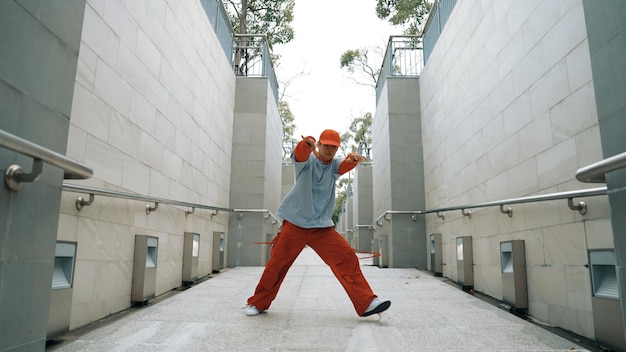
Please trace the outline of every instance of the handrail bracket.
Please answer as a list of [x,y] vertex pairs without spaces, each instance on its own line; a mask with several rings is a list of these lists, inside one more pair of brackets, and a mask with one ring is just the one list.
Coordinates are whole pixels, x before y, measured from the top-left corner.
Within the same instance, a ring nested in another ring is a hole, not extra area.
[[146,214],[150,215],[149,214],[153,211],[156,211],[158,208],[159,203],[155,201],[154,206],[150,204],[146,205]]
[[512,217],[513,213],[513,211],[511,207],[506,207],[508,208],[504,209],[504,204],[501,204],[500,207],[500,211],[502,214],[506,214],[510,217]]
[[587,211],[587,204],[583,201],[581,201],[576,205],[573,204],[573,198],[569,197],[571,198],[568,198],[568,207],[572,210],[577,210],[581,215],[585,215]]
[[21,189],[23,182],[32,182],[37,180],[41,174],[43,166],[43,161],[38,158],[33,158],[33,164],[32,169],[30,173],[25,173],[22,167],[16,164],[13,164],[8,167],[5,173],[5,182],[10,189],[17,191]]
[[95,195],[92,193],[89,194],[89,198],[90,199],[86,200],[81,196],[77,197],[76,200],[75,204],[76,208],[80,211],[81,210],[86,206],[88,206],[92,205],[95,199]]
[[44,162],[64,170],[63,179],[89,179],[93,174],[93,170],[87,166],[58,153],[26,140],[0,129],[0,146],[29,157],[33,158],[33,166],[30,173],[25,173],[21,166],[16,164],[9,165],[5,172],[5,182],[8,188],[15,191],[20,190],[23,182],[32,182],[37,180],[41,174]]

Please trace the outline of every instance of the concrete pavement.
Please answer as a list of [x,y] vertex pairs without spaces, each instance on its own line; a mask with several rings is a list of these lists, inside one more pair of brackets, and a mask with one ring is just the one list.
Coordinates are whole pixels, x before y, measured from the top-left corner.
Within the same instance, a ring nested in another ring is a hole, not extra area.
[[252,317],[245,316],[243,308],[247,298],[252,294],[262,272],[263,267],[239,267],[224,270],[210,279],[165,299],[158,299],[144,307],[136,308],[71,333],[59,342],[48,347],[46,351],[134,351],[390,351],[593,351],[462,291],[441,279],[415,269],[383,269],[362,264],[363,272],[376,294],[392,300],[391,308],[380,317],[376,315],[365,318],[357,316],[350,301],[331,271],[311,249],[306,248],[289,272],[273,305],[266,313]]

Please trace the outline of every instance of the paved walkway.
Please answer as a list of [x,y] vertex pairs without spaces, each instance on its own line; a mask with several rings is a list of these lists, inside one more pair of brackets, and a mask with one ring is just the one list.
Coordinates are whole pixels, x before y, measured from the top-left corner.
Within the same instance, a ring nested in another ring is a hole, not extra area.
[[392,300],[391,308],[380,317],[376,315],[365,318],[358,317],[345,293],[328,268],[314,252],[306,248],[288,274],[276,299],[268,312],[254,317],[246,317],[242,308],[254,289],[262,272],[263,267],[241,267],[224,270],[210,279],[171,297],[125,313],[69,334],[66,341],[50,347],[48,351],[254,351],[386,351],[591,351],[460,290],[429,274],[413,269],[383,269],[364,265],[362,269],[371,286],[380,297]]

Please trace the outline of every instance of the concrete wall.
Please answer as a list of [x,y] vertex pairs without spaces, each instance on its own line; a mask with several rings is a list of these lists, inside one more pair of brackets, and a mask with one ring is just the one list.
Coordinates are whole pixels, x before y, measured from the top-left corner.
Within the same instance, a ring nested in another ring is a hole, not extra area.
[[[0,129],[64,155],[67,139],[85,2],[79,1],[51,2],[0,1],[0,114]],[[63,170],[44,164],[42,175],[35,182],[23,184],[20,191],[11,191],[4,185],[0,187],[0,222],[3,231],[0,237],[0,351],[37,351],[45,348],[51,287]],[[3,175],[9,165],[17,163],[27,172],[31,171],[32,159],[0,147],[0,170]]]
[[[373,165],[373,182],[376,186],[374,190],[374,220],[387,211],[412,211],[424,209],[424,185],[422,148],[422,132],[419,96],[419,78],[410,78],[388,77],[378,102],[373,124],[373,146],[372,153],[377,157]],[[410,215],[393,215],[393,221],[383,221],[381,226],[377,227],[374,237],[386,236],[388,249],[386,253],[383,248],[382,266],[397,267],[414,267],[427,269],[425,223],[411,219]]]
[[350,245],[354,246],[353,240],[355,231],[354,228],[354,198],[351,194],[350,196],[346,198],[344,205],[344,215],[341,217],[345,220],[342,221],[343,229],[342,233]]
[[[582,1],[469,1],[457,3],[422,73],[420,80],[420,99],[422,104],[426,209],[595,187],[578,183],[574,176],[578,168],[602,159],[602,152],[589,50]],[[473,236],[475,290],[502,300],[502,283],[498,243],[513,239],[525,240],[529,312],[533,317],[593,339],[590,278],[587,255],[589,249],[613,247],[613,241],[606,196],[584,199],[590,209],[584,216],[568,208],[566,200],[512,206],[513,217],[502,215],[497,207],[473,210],[471,219],[460,212],[447,213],[444,220],[433,215],[425,216],[429,233],[443,233],[444,276],[456,279],[455,238],[459,236]]]
[[[226,57],[199,1],[88,1],[85,11],[67,147],[67,155],[94,167],[94,178],[83,182],[68,182],[113,190],[223,207],[229,206],[235,76],[230,69],[230,58]],[[159,240],[156,286],[156,296],[181,285],[184,232],[200,233],[199,277],[212,273],[213,232],[227,232],[227,213],[220,213],[212,218],[207,210],[196,209],[194,214],[185,217],[185,208],[160,204],[157,211],[147,214],[144,202],[96,196],[94,204],[78,211],[74,204],[76,197],[88,195],[65,192],[62,197],[58,240],[78,241],[71,320],[71,330],[129,307],[133,267],[134,239],[136,234],[156,236]]]
[[280,199],[282,200],[291,189],[295,183],[295,168],[293,164],[289,163],[289,164],[282,164],[281,181],[281,188]]
[[372,164],[359,164],[355,171],[355,175],[353,183],[354,197],[354,219],[355,233],[357,237],[355,249],[362,251],[372,251],[372,247],[371,243],[373,236],[373,231],[368,226],[372,224],[374,220],[373,209],[373,195],[372,172]]
[[[282,125],[275,100],[267,78],[238,77],[237,82],[233,134],[233,145],[230,206],[237,209],[266,209],[275,213],[280,201],[282,162]],[[230,215],[230,231],[227,237],[227,260],[228,266],[264,265],[268,258],[266,246],[253,243],[271,241],[278,227],[271,225],[272,219],[264,219],[264,214],[237,212]]]
[[377,103],[376,110],[372,122],[372,153],[376,159],[372,166],[372,181],[375,186],[373,190],[373,218],[375,219],[386,211],[392,209],[392,205],[390,195],[392,190],[390,165],[391,159],[390,151],[391,145],[389,122],[389,107],[388,96],[384,87]]
[[[594,88],[598,113],[599,126],[602,143],[602,155],[606,158],[626,151],[626,141],[623,137],[623,133],[626,129],[626,121],[625,117],[626,105],[624,98],[626,94],[626,71],[623,58],[626,53],[626,3],[611,1],[592,1],[584,0],[583,2],[588,39],[591,65],[594,81]],[[626,219],[623,215],[623,211],[626,207],[626,194],[625,189],[626,171],[622,170],[607,174],[607,182],[611,211],[611,225],[614,236],[617,274],[620,290],[622,313],[622,317],[626,317],[626,305],[623,300],[626,295],[626,239],[622,235],[626,230]],[[623,332],[621,340],[626,336]],[[600,315],[599,319],[605,318]]]

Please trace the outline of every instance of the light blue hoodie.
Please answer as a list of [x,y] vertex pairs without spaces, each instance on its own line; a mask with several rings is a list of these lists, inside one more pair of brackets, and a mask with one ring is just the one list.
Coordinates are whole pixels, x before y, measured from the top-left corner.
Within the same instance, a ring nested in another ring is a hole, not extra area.
[[311,153],[306,161],[297,162],[293,153],[291,157],[295,166],[296,183],[283,200],[277,211],[277,216],[301,228],[325,228],[334,226],[332,219],[335,203],[335,191],[336,181],[340,176],[338,171],[343,159],[335,157],[329,164],[325,164]]

